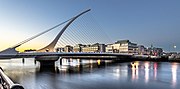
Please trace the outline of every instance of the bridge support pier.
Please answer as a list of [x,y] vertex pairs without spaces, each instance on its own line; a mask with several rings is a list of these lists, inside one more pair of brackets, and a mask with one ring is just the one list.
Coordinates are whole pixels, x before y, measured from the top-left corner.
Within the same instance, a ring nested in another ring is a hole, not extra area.
[[24,64],[25,63],[25,59],[23,57],[22,59],[22,63]]
[[78,59],[79,61],[79,71],[82,72],[83,70],[83,66],[82,59]]
[[60,60],[60,67],[62,65],[63,59],[64,58],[60,58],[59,62]]
[[34,60],[34,64],[36,65],[36,60]]
[[55,71],[55,61],[56,61],[60,58],[57,56],[37,56],[39,57],[35,57],[35,60],[39,62],[40,62],[40,71]]

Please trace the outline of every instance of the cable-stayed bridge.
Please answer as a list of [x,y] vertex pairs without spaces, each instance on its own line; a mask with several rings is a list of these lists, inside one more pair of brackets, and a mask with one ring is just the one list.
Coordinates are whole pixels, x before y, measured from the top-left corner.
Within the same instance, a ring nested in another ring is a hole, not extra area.
[[[130,58],[134,56],[129,54],[111,53],[83,53],[81,52],[77,53],[69,52],[71,53],[60,52],[56,52],[54,51],[55,47],[57,44],[59,40],[62,36],[63,34],[70,25],[78,18],[84,14],[90,11],[90,9],[88,9],[77,15],[49,29],[36,35],[25,40],[11,47],[0,52],[0,59],[20,58],[34,58],[38,61],[40,62],[40,66],[41,68],[46,67],[50,67],[54,68],[54,62],[58,60],[60,57],[71,58],[91,58],[112,59],[116,59],[114,60],[125,58]],[[16,51],[16,48],[38,37],[62,25],[64,24],[66,24],[65,25],[52,42],[46,46],[40,49],[35,52],[30,53],[20,52]],[[77,37],[79,36],[77,35],[76,35]],[[94,40],[96,39],[95,37]],[[69,40],[72,41],[74,40]],[[81,26],[80,24],[79,26]],[[101,40],[103,40],[102,38]],[[78,28],[77,29],[78,31]]]

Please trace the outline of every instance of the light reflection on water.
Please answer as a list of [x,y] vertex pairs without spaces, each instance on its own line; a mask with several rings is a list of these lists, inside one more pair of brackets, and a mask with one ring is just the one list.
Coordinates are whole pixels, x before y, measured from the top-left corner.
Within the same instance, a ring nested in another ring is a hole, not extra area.
[[154,77],[154,80],[157,80],[157,68],[158,64],[155,62],[153,66],[154,70],[154,75],[153,73]]
[[62,61],[63,66],[60,66],[60,62],[58,60],[56,63],[56,69],[60,71],[56,73],[50,72],[45,72],[47,71],[41,72],[39,70],[39,63],[34,64],[34,59],[30,58],[26,59],[25,58],[25,63],[23,64],[21,59],[4,60],[0,60],[0,65],[4,70],[7,75],[14,81],[21,84],[26,88],[24,89],[146,89],[180,89],[180,78],[177,76],[180,75],[180,69],[178,69],[180,65],[179,63],[156,62],[141,62],[137,61],[133,62],[117,63],[107,63],[103,64],[101,60],[83,60],[82,63],[83,65],[79,64],[81,63],[80,59],[72,59],[68,60],[64,59]]
[[132,69],[131,67],[132,71],[132,81],[138,80],[138,74],[139,62],[133,62],[132,64],[131,62]]
[[172,69],[172,82],[174,88],[176,86],[177,76],[177,72],[178,64],[176,63],[172,63],[171,67],[172,65],[171,69],[172,67],[171,71]]
[[148,83],[149,79],[149,66],[150,68],[149,62],[145,62],[144,64],[145,68],[145,83]]

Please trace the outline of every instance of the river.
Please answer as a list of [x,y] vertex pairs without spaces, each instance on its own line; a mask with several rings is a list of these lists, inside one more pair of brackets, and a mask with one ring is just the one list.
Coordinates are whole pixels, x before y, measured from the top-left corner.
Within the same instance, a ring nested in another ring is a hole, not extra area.
[[39,64],[39,63],[34,64],[34,59],[32,58],[26,58],[24,63],[22,63],[22,59],[0,60],[0,65],[4,70],[4,71],[14,82],[19,83],[23,85],[25,89],[180,89],[180,77],[177,75],[180,75],[180,63],[172,62],[173,63],[165,62],[154,62],[142,61],[144,62],[137,61],[133,62],[115,63],[111,63],[110,61],[106,61],[105,65],[101,65],[98,61],[94,60],[83,60],[83,68],[80,69],[79,64],[77,60],[73,60],[69,63],[68,61],[64,59],[63,61],[63,65],[61,66],[59,65],[59,61],[56,62],[56,72],[44,71],[40,71]]

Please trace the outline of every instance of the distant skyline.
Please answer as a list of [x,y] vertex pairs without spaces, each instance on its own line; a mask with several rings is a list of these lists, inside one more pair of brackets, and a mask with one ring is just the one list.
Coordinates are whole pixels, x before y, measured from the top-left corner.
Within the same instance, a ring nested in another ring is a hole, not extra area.
[[[0,51],[14,45],[30,37],[51,27],[70,18],[80,12],[88,8],[92,9],[91,13],[99,24],[100,24],[106,34],[111,38],[112,42],[119,40],[127,39],[138,44],[142,44],[150,48],[151,44],[156,47],[160,47],[167,51],[180,51],[180,1],[178,0],[52,0],[8,0],[0,0],[0,44]],[[54,35],[48,35],[48,37],[44,35],[45,39],[41,38],[37,39],[31,43],[23,47],[32,48],[38,48],[48,44],[54,37]],[[172,48],[176,45],[176,49]],[[42,39],[46,42],[41,42]]]

